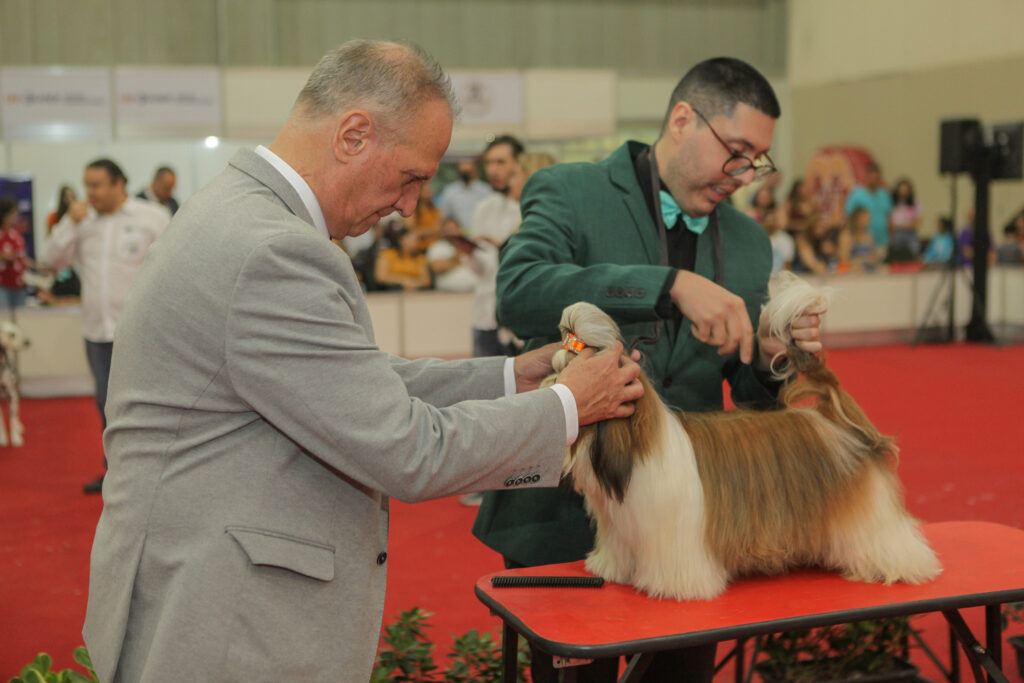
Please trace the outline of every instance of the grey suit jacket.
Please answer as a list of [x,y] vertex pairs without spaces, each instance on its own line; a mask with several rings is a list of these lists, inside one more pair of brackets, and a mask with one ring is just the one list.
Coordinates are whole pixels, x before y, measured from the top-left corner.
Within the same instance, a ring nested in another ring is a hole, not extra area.
[[104,507],[93,546],[85,640],[101,681],[367,681],[378,639],[385,592],[388,495],[407,501],[508,486],[556,486],[566,437],[563,413],[557,394],[546,389],[503,399],[502,359],[405,361],[377,349],[364,299],[348,257],[319,233],[292,187],[262,157],[245,150],[210,184],[186,203],[151,251],[132,288],[116,333],[104,441],[110,468],[104,486]]

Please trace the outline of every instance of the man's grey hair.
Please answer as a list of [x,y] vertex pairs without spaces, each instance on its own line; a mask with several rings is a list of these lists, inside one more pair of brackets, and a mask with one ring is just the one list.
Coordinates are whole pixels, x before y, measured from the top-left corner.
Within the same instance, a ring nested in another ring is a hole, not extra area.
[[364,108],[375,117],[376,123],[388,133],[396,133],[413,119],[423,103],[435,98],[446,101],[454,118],[458,113],[458,105],[450,79],[436,59],[417,45],[357,39],[349,41],[330,51],[318,62],[297,99],[295,109],[303,116],[315,118],[340,113],[352,108]]

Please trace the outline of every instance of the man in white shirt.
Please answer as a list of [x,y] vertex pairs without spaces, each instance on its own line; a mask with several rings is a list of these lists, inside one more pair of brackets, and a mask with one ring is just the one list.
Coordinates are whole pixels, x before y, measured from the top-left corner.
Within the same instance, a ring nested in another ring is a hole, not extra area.
[[[115,329],[127,292],[151,245],[167,226],[171,215],[163,206],[127,196],[125,189],[127,180],[121,168],[110,159],[99,159],[87,165],[83,179],[89,201],[76,201],[56,226],[45,246],[43,260],[58,270],[77,262],[82,284],[83,333],[88,360],[95,384],[95,399],[105,429],[105,405]],[[100,493],[103,475],[83,487],[87,493]]]
[[501,246],[519,227],[521,216],[518,200],[510,196],[510,181],[517,168],[516,158],[524,151],[522,143],[511,135],[502,135],[491,141],[484,150],[483,157],[486,174],[494,192],[477,206],[473,216],[470,232],[472,239],[483,247],[473,254],[478,262],[477,270],[479,277],[471,318],[473,333],[473,355],[477,357],[500,355],[508,352],[498,339],[498,324],[495,312],[495,284],[497,253]]
[[437,202],[445,219],[453,218],[464,230],[471,225],[474,212],[479,203],[491,195],[492,191],[489,185],[479,180],[477,166],[475,160],[468,159],[457,162],[457,169],[460,179],[447,185],[441,193]]

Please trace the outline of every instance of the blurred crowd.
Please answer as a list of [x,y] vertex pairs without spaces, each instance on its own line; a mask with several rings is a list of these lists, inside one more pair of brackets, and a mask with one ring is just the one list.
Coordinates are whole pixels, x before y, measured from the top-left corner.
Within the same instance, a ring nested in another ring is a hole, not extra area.
[[[795,272],[821,275],[835,273],[870,273],[897,267],[906,270],[947,265],[969,266],[973,259],[973,208],[967,210],[967,221],[956,231],[951,217],[939,216],[933,234],[926,237],[921,229],[922,207],[911,178],[901,177],[889,185],[884,181],[880,167],[873,162],[867,166],[863,183],[852,187],[846,195],[839,221],[821,204],[809,180],[801,178],[793,181],[784,195],[780,193],[781,175],[775,173],[750,192],[745,211],[763,226],[770,237],[773,253],[773,273],[786,268]],[[1024,206],[1008,218],[988,256],[991,262],[1009,265],[1024,265]]]

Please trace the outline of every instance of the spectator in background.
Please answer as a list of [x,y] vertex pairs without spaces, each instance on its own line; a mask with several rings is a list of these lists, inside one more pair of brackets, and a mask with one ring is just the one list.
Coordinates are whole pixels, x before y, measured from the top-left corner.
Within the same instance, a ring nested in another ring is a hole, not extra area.
[[894,262],[914,261],[919,257],[920,247],[918,232],[921,216],[921,207],[915,196],[915,190],[910,180],[906,178],[900,178],[897,182],[892,192],[892,209],[890,215],[891,241],[888,260]]
[[63,218],[71,204],[77,199],[74,189],[68,185],[62,185],[58,192],[58,201],[55,210],[48,215],[47,220],[48,234],[56,224]]
[[[62,269],[77,261],[82,284],[83,333],[90,369],[94,377],[96,402],[104,428],[106,424],[105,405],[115,329],[128,290],[150,247],[167,226],[171,214],[162,206],[126,196],[127,180],[121,168],[110,159],[99,159],[88,164],[84,172],[84,182],[89,202],[75,201],[54,228],[45,246],[43,260],[56,269]],[[85,493],[100,493],[104,479],[102,475],[84,486]]]
[[433,197],[432,183],[428,180],[421,185],[417,203],[412,215],[405,221],[405,225],[417,234],[420,238],[420,246],[424,249],[441,237],[442,212],[434,202]]
[[[517,229],[521,220],[521,215],[518,200],[510,195],[510,181],[517,168],[516,158],[523,153],[523,146],[515,137],[504,135],[496,138],[487,145],[483,157],[488,180],[494,190],[491,195],[479,203],[474,213],[470,233],[472,240],[479,245],[489,244],[495,253]],[[472,315],[473,337],[473,353],[475,357],[505,355],[507,350],[498,339],[498,325],[495,312],[495,270],[484,266],[478,269],[479,280]],[[487,258],[481,254],[477,254],[481,260]]]
[[849,216],[847,224],[840,238],[839,252],[841,262],[848,263],[851,272],[874,272],[881,260],[881,252],[875,243],[870,227],[871,216],[865,208],[859,207]]
[[136,195],[139,199],[143,199],[163,205],[172,216],[179,209],[179,204],[173,195],[176,184],[176,172],[168,166],[162,166],[157,168],[149,186]]
[[780,217],[782,221],[781,227],[795,240],[801,235],[805,233],[808,228],[816,223],[819,210],[814,200],[810,184],[801,178],[795,180],[792,184],[786,199],[783,204]]
[[818,215],[814,224],[807,227],[795,240],[796,248],[796,258],[793,265],[793,271],[800,273],[811,273],[819,275],[823,275],[835,269],[840,259],[839,246],[839,239],[840,229],[829,226],[827,218],[823,215]]
[[485,239],[499,248],[517,228],[521,219],[518,201],[510,197],[510,180],[516,169],[516,159],[524,150],[522,143],[511,135],[502,135],[490,142],[485,149],[483,157],[487,179],[493,189],[492,193],[477,205],[470,226],[470,233],[474,239]]
[[773,255],[772,274],[786,269],[790,269],[795,257],[795,242],[790,234],[781,228],[782,218],[778,210],[768,213],[761,222],[769,236]]
[[[40,290],[36,293],[44,303],[53,303],[55,299],[66,298],[78,298],[81,293],[81,283],[77,274],[73,267],[66,267],[57,272],[53,283],[48,292]],[[47,216],[47,237],[51,234],[55,226],[64,216],[73,202],[78,198],[72,186],[62,185],[58,192],[58,199],[56,209]]]
[[754,193],[751,205],[745,212],[764,227],[765,221],[768,216],[777,212],[777,207],[772,186],[766,183],[761,185]]
[[426,254],[427,262],[434,280],[435,290],[451,292],[471,292],[475,290],[480,278],[470,265],[471,255],[478,247],[463,235],[458,223],[453,217],[444,221],[442,225],[442,238],[436,241],[427,248]]
[[1022,245],[1024,245],[1024,209],[1015,215],[1003,228],[1003,238],[996,249],[996,262],[1005,265],[1020,265],[1024,260],[1024,254],[1022,254]]
[[396,236],[396,246],[382,248],[377,257],[375,271],[375,279],[378,285],[385,285],[409,291],[429,288],[432,284],[425,253],[422,248],[420,235],[408,227],[401,227]]
[[944,265],[949,263],[953,255],[953,222],[949,217],[943,216],[937,220],[937,232],[928,243],[923,253],[922,260],[927,265]]
[[481,201],[491,195],[493,189],[487,184],[479,179],[476,160],[460,160],[456,165],[460,180],[451,183],[444,188],[438,200],[444,219],[454,219],[463,230],[468,229],[471,225],[475,209]]
[[844,208],[844,212],[848,218],[855,209],[862,207],[867,209],[871,217],[870,228],[876,244],[881,248],[889,248],[889,215],[892,209],[892,198],[882,181],[881,169],[877,163],[871,161],[866,167],[864,184],[853,187],[847,196]]
[[0,197],[0,306],[8,310],[13,320],[15,309],[24,306],[26,298],[24,275],[29,264],[17,200],[11,197]]

